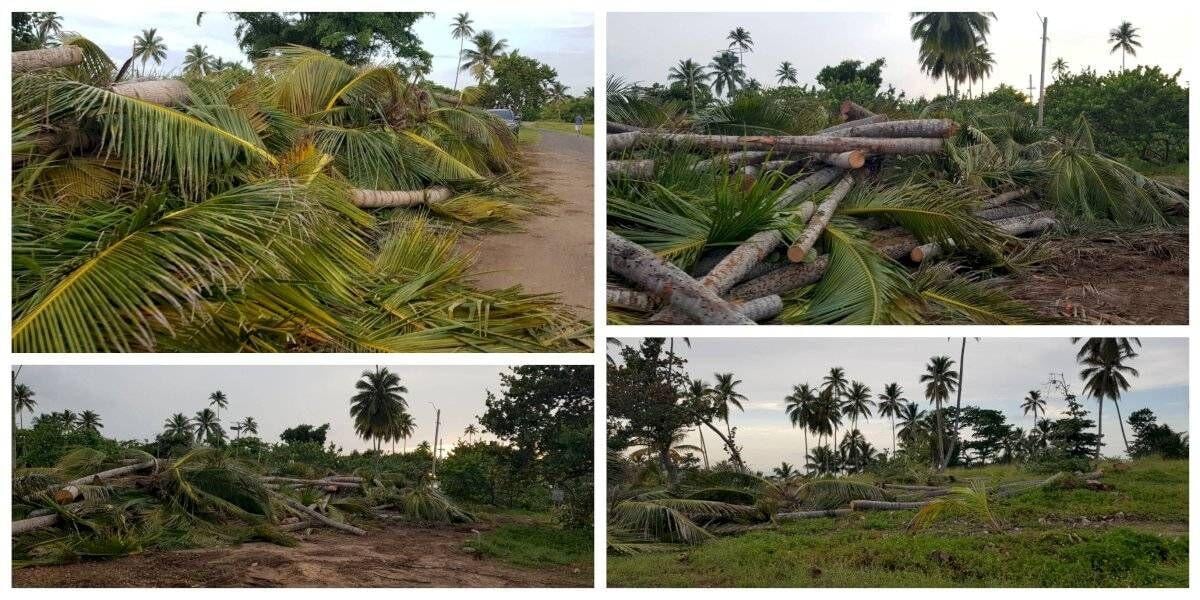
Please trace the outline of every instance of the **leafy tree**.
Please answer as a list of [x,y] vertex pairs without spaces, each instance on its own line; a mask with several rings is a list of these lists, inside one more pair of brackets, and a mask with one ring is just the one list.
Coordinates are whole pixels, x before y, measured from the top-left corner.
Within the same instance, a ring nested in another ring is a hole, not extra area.
[[967,406],[962,411],[962,423],[972,430],[972,438],[963,443],[964,449],[974,451],[981,463],[995,462],[1013,436],[1015,430],[1013,426],[1007,423],[1004,413],[998,410]]
[[540,61],[514,52],[498,58],[491,64],[492,78],[489,83],[481,88],[480,98],[477,102],[480,106],[509,108],[527,118],[536,118],[550,97],[548,89],[555,81],[558,75],[556,70]]
[[[679,373],[686,361],[677,356],[664,353],[663,348],[666,341],[662,338],[645,338],[639,347],[625,346],[620,349],[621,364],[608,364],[608,411],[610,443],[622,450],[635,444],[653,447],[658,455],[659,466],[670,482],[676,481],[676,466],[671,458],[671,448],[678,433],[698,424],[693,401],[679,402],[688,380],[685,374]],[[708,400],[696,400],[706,404]]]
[[1098,446],[1099,436],[1091,431],[1095,426],[1095,422],[1088,418],[1088,413],[1075,395],[1067,393],[1065,397],[1067,408],[1064,417],[1051,422],[1049,437],[1051,448],[1072,458],[1086,458],[1092,456]]
[[1187,459],[1189,455],[1189,446],[1186,434],[1174,432],[1169,426],[1157,424],[1157,418],[1149,408],[1143,408],[1131,413],[1128,420],[1134,438],[1129,450],[1130,457],[1135,458],[1154,456],[1170,459]]
[[324,445],[330,425],[327,423],[317,427],[307,424],[301,424],[284,430],[280,435],[280,439],[287,444],[313,444]]
[[858,82],[867,84],[872,90],[877,90],[882,84],[882,69],[886,63],[885,58],[879,58],[865,66],[858,60],[844,60],[837,65],[823,67],[816,76],[816,81],[825,88],[833,88],[839,86]]
[[362,65],[379,60],[385,52],[396,60],[410,65],[428,67],[433,56],[422,47],[420,39],[412,31],[413,25],[429,13],[413,12],[233,12],[228,15],[237,22],[235,33],[239,46],[252,61],[267,56],[272,49],[289,45],[297,45],[322,50],[352,65]]
[[11,35],[13,51],[21,51],[37,49],[41,47],[39,37],[37,33],[37,25],[41,13],[33,12],[11,12],[12,24]]
[[447,458],[439,462],[439,485],[447,495],[460,500],[494,506],[533,509],[544,508],[548,503],[548,493],[533,493],[539,486],[533,486],[514,469],[517,451],[513,447],[493,442],[479,442],[457,445]]

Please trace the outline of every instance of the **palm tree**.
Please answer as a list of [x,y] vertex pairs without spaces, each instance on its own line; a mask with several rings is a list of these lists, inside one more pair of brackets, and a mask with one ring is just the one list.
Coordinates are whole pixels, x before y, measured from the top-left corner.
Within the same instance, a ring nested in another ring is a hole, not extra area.
[[1128,454],[1129,448],[1119,407],[1119,402],[1122,392],[1129,389],[1129,382],[1127,376],[1138,377],[1139,371],[1123,362],[1137,356],[1128,345],[1124,346],[1114,338],[1101,338],[1079,362],[1086,368],[1080,371],[1080,377],[1085,380],[1084,393],[1096,399],[1099,407],[1097,421],[1099,439],[1097,443],[1096,458],[1099,459],[1103,443],[1102,430],[1103,408],[1105,399],[1110,399],[1116,408],[1123,439]]
[[472,423],[467,426],[464,430],[464,434],[469,440],[473,440],[473,437],[478,434],[478,428]]
[[219,418],[213,410],[209,408],[204,408],[193,417],[193,430],[198,444],[208,439],[219,439],[223,437],[223,431],[220,425]]
[[160,65],[167,55],[167,47],[161,36],[157,35],[157,28],[144,29],[141,34],[135,36],[133,45],[132,58],[136,60],[140,58],[143,69],[147,62],[151,60],[157,65]]
[[504,51],[509,46],[506,39],[496,39],[495,34],[489,30],[485,30],[476,34],[472,39],[475,49],[465,49],[462,56],[467,60],[460,65],[460,70],[470,71],[482,86],[498,59],[502,57]]
[[205,47],[198,44],[195,44],[186,51],[182,66],[184,75],[203,76],[215,71],[215,59],[212,55],[208,54]]
[[976,81],[981,82],[981,90],[980,94],[983,95],[983,80],[992,73],[995,62],[993,54],[987,47],[981,44],[978,44],[968,51],[964,59],[964,70],[969,83],[969,94],[971,93],[973,84]]
[[837,427],[841,422],[840,415],[842,402],[849,388],[849,383],[845,375],[844,367],[832,367],[827,375],[822,379],[822,389],[829,392],[835,404],[835,411],[839,413],[837,422],[834,426],[834,442],[836,446],[836,431]]
[[712,78],[712,74],[705,71],[703,66],[689,58],[679,61],[677,65],[670,69],[668,75],[668,81],[681,83],[689,92],[691,112],[696,113],[696,91],[708,86],[708,81]]
[[892,447],[892,454],[894,455],[896,451],[896,440],[895,419],[901,412],[903,404],[909,401],[903,397],[903,388],[897,383],[893,382],[886,385],[882,393],[878,395],[878,405],[879,416],[890,417],[893,442]]
[[227,407],[228,403],[227,397],[220,389],[210,394],[209,399],[210,401],[209,406],[216,406],[216,415],[219,421],[220,410]]
[[452,38],[460,40],[460,47],[457,60],[455,78],[453,90],[457,92],[459,74],[462,70],[464,44],[466,39],[475,34],[475,31],[472,26],[474,22],[469,18],[469,13],[464,12],[458,14],[454,19],[451,28],[451,32]]
[[33,23],[37,34],[38,47],[44,47],[50,42],[53,37],[62,33],[63,18],[55,12],[46,12],[42,13],[37,13]]
[[901,427],[899,433],[900,439],[908,444],[915,442],[919,433],[924,426],[927,413],[921,410],[916,403],[910,402],[903,405],[898,415]]
[[808,383],[794,385],[792,393],[785,397],[785,410],[793,427],[799,427],[803,430],[804,444],[804,453],[807,457],[809,450],[807,436],[809,430],[813,428],[813,423],[818,396]]
[[785,461],[782,461],[780,466],[772,468],[772,472],[775,477],[782,480],[787,480],[796,475],[794,468],[791,464]]
[[399,415],[394,424],[394,434],[400,438],[403,444],[402,448],[402,452],[407,453],[407,441],[413,434],[416,428],[416,424],[411,414],[406,410]]
[[852,430],[857,431],[857,421],[859,417],[870,418],[873,414],[872,410],[875,406],[875,402],[870,397],[870,388],[861,382],[855,380],[851,384],[846,396],[846,401],[841,408],[844,416],[848,417],[851,421],[851,426]]
[[34,399],[35,393],[33,389],[26,384],[15,384],[13,391],[13,410],[19,421],[19,427],[24,429],[22,413],[27,412],[32,414],[38,403]]
[[922,69],[934,79],[946,78],[947,95],[951,94],[950,79],[954,80],[954,92],[956,96],[959,82],[966,80],[965,58],[973,49],[986,43],[994,13],[970,12],[912,12],[909,17],[915,21],[910,27],[910,38],[919,43],[919,58]]
[[91,431],[96,432],[103,427],[102,420],[99,414],[90,410],[84,410],[76,419],[77,428],[81,431]]
[[739,63],[737,58],[732,52],[726,51],[713,57],[713,62],[707,67],[712,70],[713,80],[711,86],[718,96],[723,95],[732,96],[743,83],[745,79],[744,67]]
[[558,81],[555,81],[550,83],[547,89],[548,94],[551,100],[559,102],[566,100],[568,96],[567,94],[568,86]]
[[1069,64],[1062,57],[1058,57],[1051,65],[1051,70],[1055,77],[1057,79],[1062,77],[1069,73]]
[[1037,418],[1039,411],[1045,416],[1046,402],[1041,396],[1040,392],[1036,390],[1030,390],[1021,405],[1024,414],[1033,413],[1033,423],[1036,428],[1037,422]]
[[920,376],[920,382],[926,384],[925,395],[928,400],[935,404],[937,451],[937,468],[941,469],[945,467],[946,458],[944,454],[944,422],[942,410],[943,404],[949,399],[950,395],[958,386],[958,373],[953,369],[955,362],[947,356],[932,356],[929,363],[926,367],[926,373]]
[[[825,387],[820,393],[814,407],[812,426],[813,430],[818,434],[818,445],[822,446],[821,439],[826,436],[836,436],[837,430],[841,424],[840,401],[831,387]],[[824,465],[822,472],[830,472],[832,465]],[[830,454],[823,454],[827,459]],[[819,448],[813,450],[815,455]]]
[[402,385],[400,377],[388,369],[376,366],[374,371],[364,370],[354,387],[359,391],[350,399],[351,405],[350,414],[354,419],[356,432],[367,441],[374,441],[374,451],[379,452],[381,443],[395,431],[397,419],[407,410],[407,402],[402,394],[408,393],[408,389]]
[[1141,47],[1141,43],[1137,39],[1140,35],[1137,28],[1133,26],[1129,21],[1122,21],[1117,28],[1110,30],[1108,41],[1114,44],[1110,50],[1110,54],[1120,50],[1122,54],[1122,61],[1121,66],[1123,72],[1125,69],[1125,58],[1126,54],[1136,57],[1136,48]]
[[247,417],[239,422],[236,427],[238,434],[239,439],[241,434],[254,435],[258,435],[258,425],[253,417]]
[[[694,379],[689,381],[685,396],[690,403],[698,406],[702,406],[706,404],[706,400],[713,394],[713,388],[701,379]],[[706,470],[710,468],[702,426],[697,426],[697,431],[699,435],[701,452],[704,460],[704,465]]]
[[754,43],[750,33],[744,28],[739,26],[727,34],[727,38],[730,42],[728,47],[732,49],[736,48],[739,56],[738,64],[744,64],[744,53],[753,51]]
[[798,83],[797,76],[798,72],[795,66],[789,61],[782,61],[776,72],[777,81],[779,85],[789,83],[794,85]]
[[173,437],[185,436],[190,437],[193,433],[194,424],[189,418],[182,413],[175,413],[164,422],[164,428],[163,433],[168,436]]
[[718,408],[718,415],[726,424],[727,433],[732,439],[732,434],[730,426],[730,406],[736,407],[740,411],[744,410],[741,402],[747,400],[746,396],[737,391],[736,387],[741,384],[742,380],[734,380],[734,373],[713,373],[717,383],[713,387],[712,394]]

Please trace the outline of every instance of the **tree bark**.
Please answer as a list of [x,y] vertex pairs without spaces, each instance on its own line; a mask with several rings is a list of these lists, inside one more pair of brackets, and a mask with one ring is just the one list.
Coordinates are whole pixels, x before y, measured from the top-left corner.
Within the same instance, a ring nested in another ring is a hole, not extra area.
[[928,501],[914,502],[894,502],[863,500],[855,500],[851,502],[851,509],[857,511],[884,511],[911,510],[920,509],[929,503]]
[[803,519],[833,517],[837,517],[849,515],[855,512],[851,509],[831,509],[829,510],[796,511],[792,512],[780,513],[775,516],[775,521],[799,520]]
[[314,525],[312,521],[302,521],[278,526],[277,529],[283,532],[291,532],[310,528]]
[[117,94],[164,106],[176,106],[184,103],[190,95],[190,90],[183,81],[175,79],[164,79],[122,83],[115,84],[111,90]]
[[1027,195],[1031,191],[1027,188],[1021,188],[1019,189],[1002,193],[985,200],[981,205],[981,209],[987,209],[999,207],[1013,200]]
[[80,65],[83,61],[84,56],[81,48],[73,45],[67,45],[59,47],[38,49],[25,51],[13,51],[11,57],[12,73],[26,73],[38,70]]
[[863,119],[876,116],[873,112],[850,100],[844,100],[840,108],[840,113],[843,118],[848,121]]
[[609,307],[613,307],[638,312],[649,312],[655,309],[656,301],[648,294],[630,289],[612,285],[611,284],[606,287],[606,303]]
[[351,190],[353,204],[361,208],[404,207],[426,205],[447,200],[452,196],[452,192],[446,187],[439,186],[423,189],[399,191],[356,189]]
[[948,138],[957,132],[957,123],[947,119],[913,119],[898,121],[887,121],[851,126],[835,131],[834,135],[826,134],[820,134],[828,137],[855,138]]
[[720,169],[727,170],[734,167],[746,166],[759,164],[763,162],[769,157],[771,153],[767,151],[740,151],[717,156],[697,162],[690,168],[694,171],[702,171],[716,169]]
[[48,487],[46,491],[52,494],[58,491],[72,486],[95,485],[102,483],[105,479],[109,479],[136,472],[154,467],[157,463],[156,458],[151,460],[136,464],[115,468],[69,481],[63,484],[56,484]]
[[973,215],[983,220],[994,221],[1017,216],[1021,216],[1038,212],[1036,208],[1027,206],[1022,204],[1007,204],[1000,206],[976,211]]
[[[608,134],[606,142],[608,152],[618,152],[657,142],[670,145],[699,147],[711,150],[772,150],[776,152],[813,152],[836,153],[859,150],[875,154],[941,154],[944,150],[944,142],[938,138],[922,137],[881,137],[877,138],[833,136],[738,136],[695,134],[679,134],[648,132]],[[886,122],[866,127],[880,126],[906,122]]]
[[837,134],[842,131],[855,127],[863,125],[888,121],[888,116],[875,114],[864,118],[848,121],[832,126],[828,127],[817,132],[818,135],[828,135]]
[[729,297],[734,300],[747,300],[774,294],[781,294],[813,284],[820,280],[828,266],[828,257],[821,256],[809,263],[791,263],[735,287],[729,292]]
[[784,191],[777,200],[776,206],[777,210],[783,210],[793,205],[797,202],[813,194],[838,178],[844,171],[839,168],[830,166],[815,172],[795,183]]
[[273,494],[276,498],[281,500],[289,507],[294,510],[299,512],[324,525],[339,530],[361,536],[366,535],[366,531],[351,525],[333,520],[317,511],[312,509],[293,499],[279,494]]
[[674,265],[662,259],[650,251],[611,232],[607,232],[607,263],[609,270],[632,281],[650,293],[697,319],[703,324],[755,324],[752,320],[742,315],[710,289],[704,287]]
[[858,150],[839,153],[818,153],[814,157],[828,165],[848,170],[858,169],[865,165],[866,155],[863,151]]
[[627,133],[640,131],[643,129],[636,126],[619,123],[611,121],[606,121],[606,129],[607,133]]
[[57,513],[43,516],[34,517],[13,521],[12,526],[11,535],[14,536],[40,529],[50,527],[58,523],[60,517]]
[[621,177],[639,179],[648,179],[653,177],[655,161],[646,159],[638,160],[610,160],[606,162],[607,177]]
[[721,439],[734,462],[741,471],[745,471],[745,466],[741,458],[740,453],[727,435],[723,433],[709,421],[703,421],[703,424],[707,426]]
[[261,481],[269,483],[285,483],[309,486],[333,486],[339,488],[362,488],[361,483],[340,480],[322,479],[317,480],[268,476],[259,478]]
[[854,183],[852,177],[844,177],[814,212],[801,236],[788,248],[787,255],[789,260],[793,262],[802,262],[830,221],[840,201],[847,195]]
[[781,297],[777,295],[772,295],[754,299],[737,305],[738,311],[744,315],[757,322],[767,321],[778,315],[782,310],[783,306]]
[[[1033,233],[1039,233],[1057,225],[1053,210],[1040,212],[997,220],[992,222],[997,229],[1012,236],[1018,236]],[[942,254],[944,249],[939,243],[933,242],[913,248],[910,254],[911,260],[918,263],[932,259]]]

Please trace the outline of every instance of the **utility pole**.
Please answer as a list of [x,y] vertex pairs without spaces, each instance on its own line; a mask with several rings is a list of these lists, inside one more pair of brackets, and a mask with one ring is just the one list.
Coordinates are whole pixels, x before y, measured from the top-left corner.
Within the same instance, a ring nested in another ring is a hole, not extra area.
[[431,402],[428,402],[434,407],[436,412],[435,423],[435,432],[432,451],[433,456],[432,461],[431,477],[436,481],[436,472],[438,457],[440,422],[440,408]]
[[1043,124],[1044,116],[1045,90],[1045,80],[1046,58],[1048,17],[1040,17],[1042,24],[1043,33],[1042,38],[1041,63],[1039,90],[1040,90],[1038,108],[1038,118],[1037,123],[1040,128]]
[[1032,104],[1033,100],[1033,88],[1034,90],[1032,79],[1032,74],[1029,74],[1029,84],[1028,88],[1029,94],[1029,100]]

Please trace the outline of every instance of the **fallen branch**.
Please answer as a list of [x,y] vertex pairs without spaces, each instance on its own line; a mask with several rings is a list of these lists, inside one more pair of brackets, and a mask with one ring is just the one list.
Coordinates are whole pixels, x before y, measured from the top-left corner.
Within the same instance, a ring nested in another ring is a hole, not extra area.
[[845,516],[854,513],[853,509],[831,509],[829,510],[822,510],[800,511],[780,513],[775,516],[775,521],[799,520],[804,519]]
[[851,510],[858,511],[883,511],[912,510],[919,509],[930,503],[928,502],[895,502],[864,500],[855,500],[851,502]]
[[320,523],[329,527],[357,535],[361,536],[366,535],[366,531],[351,525],[333,520],[313,509],[308,507],[297,501],[289,497],[276,493],[272,492],[272,495],[284,502],[286,506],[307,516]]
[[452,191],[445,187],[438,186],[424,189],[399,191],[356,189],[351,190],[351,199],[353,204],[361,208],[402,207],[426,205],[447,200],[452,196]]
[[45,528],[50,527],[58,523],[60,517],[59,513],[34,517],[13,521],[11,535],[15,536],[32,531]]
[[840,201],[847,195],[854,183],[852,177],[844,177],[814,212],[802,234],[788,249],[787,256],[791,262],[802,262],[830,221]]
[[1013,200],[1027,195],[1030,191],[1027,187],[1002,193],[986,200],[981,205],[982,210],[1001,206]]

